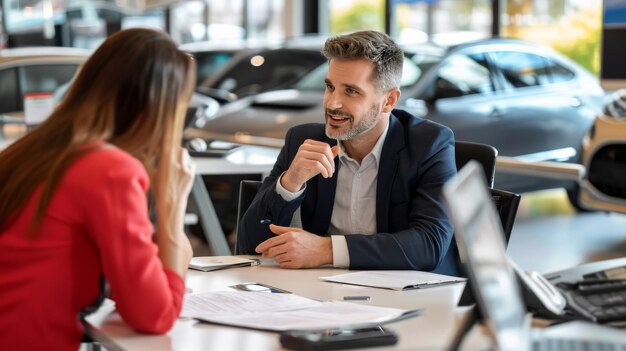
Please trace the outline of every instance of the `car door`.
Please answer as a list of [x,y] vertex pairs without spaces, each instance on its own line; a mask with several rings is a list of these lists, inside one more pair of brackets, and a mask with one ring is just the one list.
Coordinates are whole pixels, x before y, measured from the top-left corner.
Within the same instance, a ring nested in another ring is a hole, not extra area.
[[479,52],[460,52],[451,55],[444,59],[433,72],[429,73],[422,83],[431,86],[426,91],[432,91],[432,96],[423,98],[428,102],[428,118],[451,128],[454,132],[457,140],[469,141],[483,143],[492,145],[499,149],[505,145],[508,137],[506,127],[497,101],[498,91],[491,68],[484,54]]
[[58,88],[72,79],[80,63],[33,63],[19,66],[12,66],[6,69],[0,70],[0,112],[3,116],[3,121],[10,122],[23,123],[24,98],[25,94],[38,93],[54,93]]
[[517,131],[511,137],[501,153],[508,156],[515,156],[528,161],[577,161],[583,134],[587,131],[593,119],[593,111],[585,107],[578,93],[578,86],[575,73],[562,66],[556,64],[553,59],[537,53],[511,50],[497,50],[489,53],[489,58],[493,61],[505,89],[498,100],[504,114],[508,128]]

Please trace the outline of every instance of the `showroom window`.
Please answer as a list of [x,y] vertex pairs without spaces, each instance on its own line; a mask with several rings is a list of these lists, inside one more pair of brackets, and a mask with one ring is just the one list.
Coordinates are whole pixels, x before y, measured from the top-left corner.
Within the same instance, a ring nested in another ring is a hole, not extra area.
[[246,38],[260,39],[273,38],[281,38],[285,36],[284,32],[285,0],[257,0],[253,1],[235,0],[211,0],[210,2],[202,1],[189,1],[176,4],[171,7],[171,33],[173,38],[181,44],[191,42],[208,41],[225,41],[240,40]]
[[435,99],[457,97],[475,94],[491,93],[494,89],[492,83],[491,76],[485,56],[483,54],[465,55],[458,54],[447,59],[439,70],[436,82]]
[[517,38],[541,44],[553,48],[581,65],[591,72],[598,74],[600,66],[600,46],[602,19],[602,0],[555,0],[547,1],[525,0],[500,0],[501,13],[500,18],[500,32],[502,37]]
[[328,15],[328,31],[333,34],[349,32],[361,30],[372,30],[385,31],[384,17],[385,11],[385,0],[328,0],[328,8],[320,8],[320,11]]
[[449,45],[474,39],[489,37],[491,32],[492,0],[476,0],[472,1],[458,0],[393,0],[392,5],[392,14],[391,35],[401,42],[424,42],[430,37],[436,44]]

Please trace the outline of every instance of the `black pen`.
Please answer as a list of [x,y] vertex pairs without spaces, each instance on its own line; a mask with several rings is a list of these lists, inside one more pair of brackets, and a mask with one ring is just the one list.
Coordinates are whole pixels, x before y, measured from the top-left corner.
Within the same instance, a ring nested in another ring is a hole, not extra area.
[[370,296],[360,295],[356,295],[352,296],[345,296],[342,298],[346,301],[368,301],[370,300]]

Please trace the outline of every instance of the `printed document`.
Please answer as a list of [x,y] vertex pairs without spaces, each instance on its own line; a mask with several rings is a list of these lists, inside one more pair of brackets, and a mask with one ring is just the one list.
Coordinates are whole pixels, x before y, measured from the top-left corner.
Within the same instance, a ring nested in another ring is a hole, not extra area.
[[404,270],[394,270],[392,271],[363,271],[343,274],[324,277],[320,277],[320,279],[331,282],[388,289],[399,290],[419,289],[460,282],[463,282],[467,279],[457,277],[438,274],[428,272]]
[[185,294],[181,316],[189,317],[208,322],[256,329],[276,331],[301,330],[311,330],[346,327],[355,327],[367,325],[375,325],[402,319],[410,312],[410,316],[418,315],[417,311],[408,311],[400,309],[388,308],[337,301],[318,301],[291,294],[256,292],[223,291],[194,294]]

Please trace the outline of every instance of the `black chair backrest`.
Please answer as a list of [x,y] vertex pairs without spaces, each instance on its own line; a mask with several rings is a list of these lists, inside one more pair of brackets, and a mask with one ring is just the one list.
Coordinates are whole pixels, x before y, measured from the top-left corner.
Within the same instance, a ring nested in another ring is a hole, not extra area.
[[462,141],[456,141],[455,148],[455,158],[457,170],[459,170],[471,160],[475,160],[480,163],[485,173],[485,177],[487,181],[488,188],[492,188],[494,183],[496,162],[498,151],[492,146],[484,144]]
[[508,245],[519,205],[521,199],[521,195],[503,190],[495,189],[490,189],[491,193],[492,199],[499,215],[505,237],[505,245]]
[[[238,204],[237,217],[237,227],[238,229],[242,218],[248,208],[251,204],[262,184],[262,181],[254,180],[242,180],[240,183]],[[239,234],[237,229],[237,236]],[[235,254],[239,254],[236,251]]]

